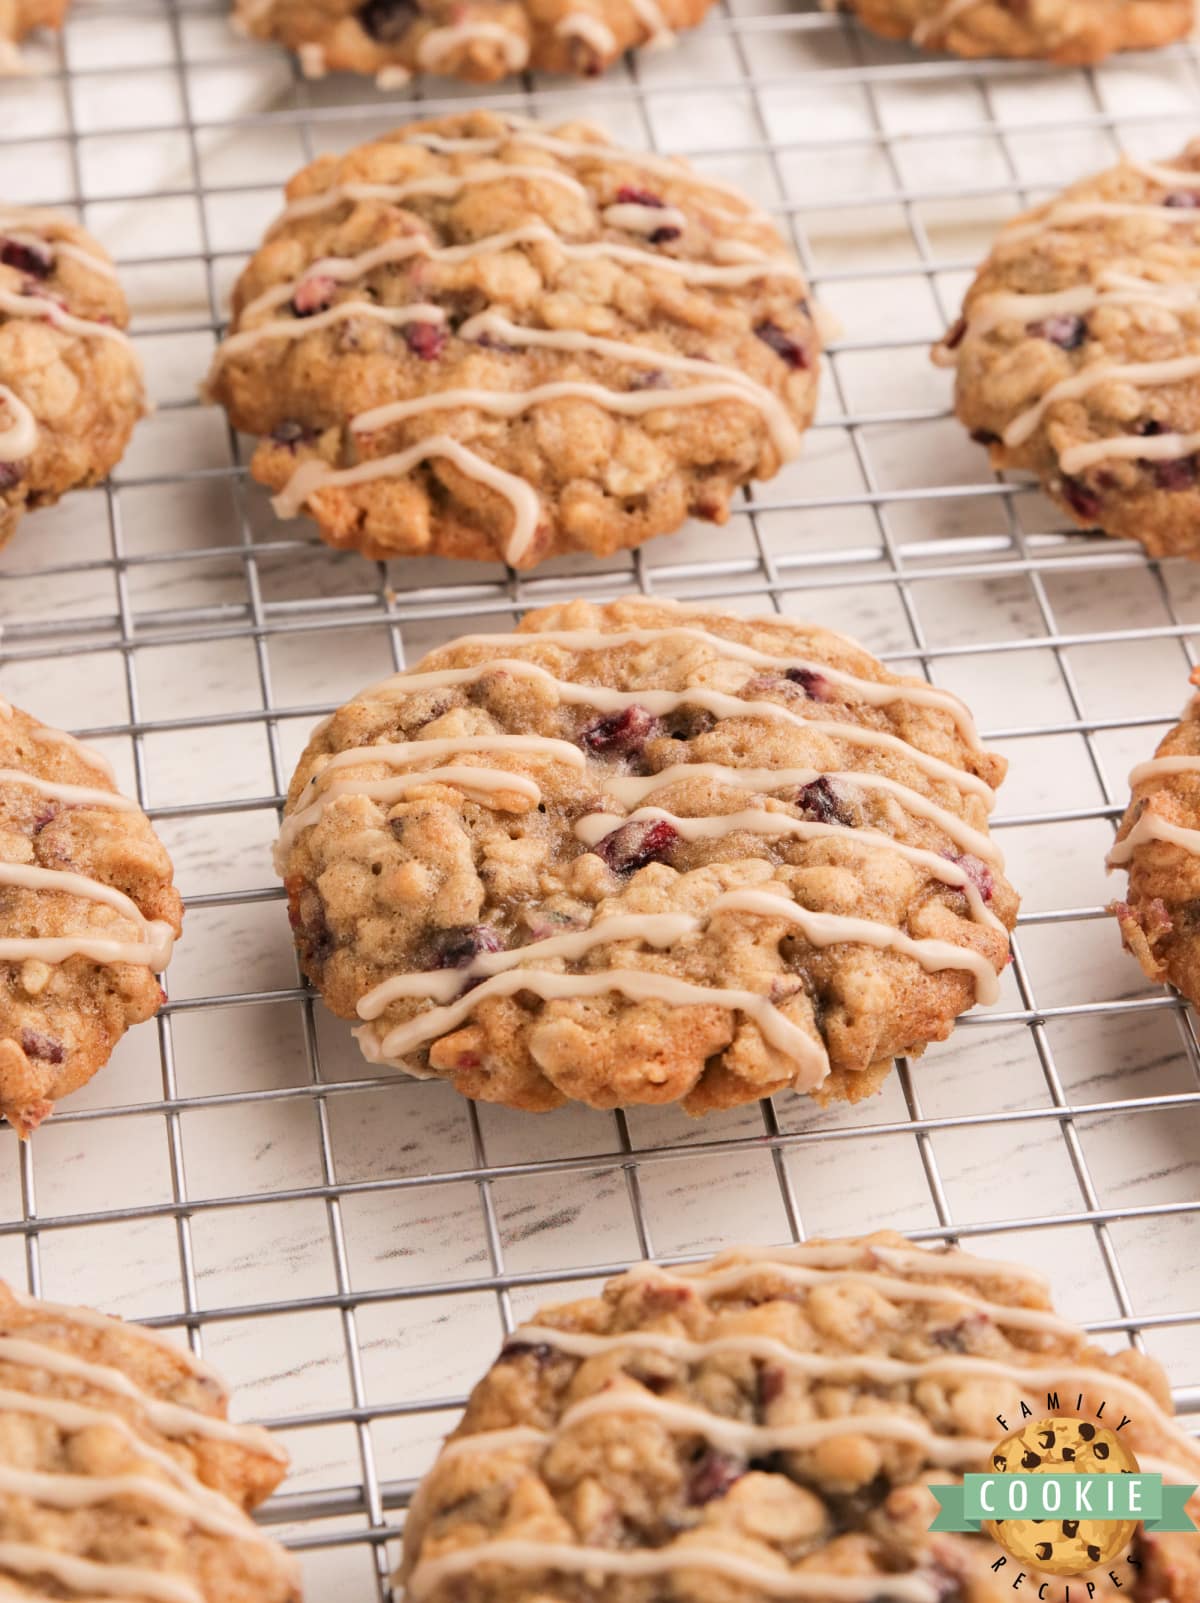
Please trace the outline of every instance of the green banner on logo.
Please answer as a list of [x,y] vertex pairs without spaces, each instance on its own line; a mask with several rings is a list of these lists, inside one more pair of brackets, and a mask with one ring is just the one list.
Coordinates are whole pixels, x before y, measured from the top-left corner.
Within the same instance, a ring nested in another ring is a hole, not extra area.
[[1106,1522],[1140,1520],[1149,1531],[1184,1532],[1197,1529],[1184,1509],[1197,1486],[1164,1485],[1159,1473],[1119,1474],[971,1474],[966,1475],[962,1485],[931,1486],[940,1510],[931,1527],[933,1531],[978,1532],[984,1520],[1088,1520]]

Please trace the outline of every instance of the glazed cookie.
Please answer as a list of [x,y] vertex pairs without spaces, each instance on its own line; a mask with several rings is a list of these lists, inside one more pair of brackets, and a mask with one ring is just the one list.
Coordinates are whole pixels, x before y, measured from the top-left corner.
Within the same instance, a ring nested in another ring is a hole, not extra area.
[[21,40],[37,29],[57,29],[61,26],[70,0],[0,0],[0,77],[22,74],[26,69],[21,53],[18,47]]
[[[1044,1283],[1027,1269],[958,1252],[920,1250],[890,1232],[866,1239],[728,1252],[706,1264],[677,1271],[646,1264],[608,1283],[600,1297],[547,1309],[512,1334],[417,1494],[407,1519],[401,1573],[408,1603],[608,1603],[711,1603],[717,1599],[806,1599],[813,1603],[996,1603],[1013,1598],[1017,1567],[986,1534],[930,1534],[937,1504],[928,1487],[988,1469],[1001,1418],[1043,1408],[1055,1390],[1129,1417],[1122,1434],[1145,1468],[1194,1484],[1200,1470],[1198,1446],[1173,1420],[1169,1387],[1157,1363],[1132,1349],[1109,1355],[1054,1312]],[[1194,1603],[1200,1583],[1200,1560],[1192,1537],[1137,1536],[1135,1551],[1087,1577],[1092,1603]],[[1046,1578],[1033,1563],[1020,1585],[1033,1598]],[[1061,1581],[1040,1595],[1061,1599]]]
[[226,1389],[211,1371],[158,1333],[84,1309],[41,1302],[0,1285],[0,1578],[5,1598],[36,1600],[65,1597],[139,1600],[143,1603],[296,1603],[300,1595],[296,1562],[248,1518],[248,1512],[267,1498],[286,1472],[287,1457],[264,1430],[228,1422]]
[[82,228],[51,211],[0,206],[0,546],[10,538],[23,511],[55,503],[65,492],[99,482],[120,459],[145,404],[140,364],[125,330],[129,320],[127,305],[110,258]]
[[50,1113],[56,1100],[85,1083],[106,1062],[125,1029],[154,1015],[164,997],[154,975],[166,967],[181,927],[182,903],[173,885],[171,862],[140,807],[117,791],[111,768],[101,755],[0,701],[0,1111],[24,1137]]
[[[885,37],[908,40],[924,48],[949,51],[968,58],[989,56],[1045,59],[1063,65],[1097,62],[1115,51],[1155,48],[1186,36],[1195,21],[1194,0],[841,0],[841,8],[859,17],[864,24]],[[838,0],[822,0],[828,10],[839,9]]]
[[418,124],[341,157],[323,157],[291,181],[287,206],[236,285],[231,334],[217,351],[207,393],[224,404],[237,428],[261,436],[251,471],[273,490],[281,517],[309,510],[328,542],[380,559],[409,553],[496,559],[524,568],[566,550],[606,555],[678,527],[690,514],[722,523],[738,486],[773,474],[797,453],[815,404],[819,343],[801,275],[771,223],[745,201],[673,159],[619,151],[588,124],[546,129],[480,112]]
[[1161,742],[1153,759],[1135,767],[1130,776],[1132,798],[1107,861],[1109,868],[1126,867],[1130,878],[1125,900],[1112,905],[1126,946],[1152,981],[1172,984],[1194,1003],[1200,1003],[1200,695],[1192,698],[1179,724]]
[[380,88],[397,88],[417,74],[449,75],[474,83],[489,83],[526,69],[591,76],[600,74],[632,47],[658,48],[673,42],[675,30],[694,28],[706,14],[713,0],[266,0],[235,0],[234,26],[249,36],[278,41],[297,52],[303,72],[312,78],[336,69],[376,75]]
[[1188,147],[1173,167],[1127,159],[1098,178],[1086,180],[1005,229],[966,297],[962,317],[934,352],[935,361],[955,368],[957,415],[979,442],[987,445],[996,469],[1029,469],[1080,524],[1139,541],[1155,556],[1200,554],[1200,141]]
[[516,634],[464,637],[353,700],[315,731],[291,783],[278,854],[303,969],[338,1015],[363,1021],[357,1034],[365,1056],[420,1077],[444,1077],[468,1096],[538,1111],[572,1098],[596,1107],[677,1101],[696,1114],[788,1089],[856,1100],[877,1087],[896,1053],[919,1053],[976,1000],[993,1001],[1017,907],[986,821],[1005,762],[980,746],[967,710],[949,693],[894,675],[845,638],[780,618],[754,619],[634,599],[598,608],[581,602],[535,612]]

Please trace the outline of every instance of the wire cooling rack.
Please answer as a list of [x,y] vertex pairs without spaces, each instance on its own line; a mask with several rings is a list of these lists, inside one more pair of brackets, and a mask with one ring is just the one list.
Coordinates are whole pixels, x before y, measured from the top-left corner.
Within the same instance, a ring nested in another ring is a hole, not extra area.
[[[8,1136],[0,1163],[0,1271],[31,1287],[176,1329],[240,1385],[239,1405],[279,1429],[295,1459],[294,1479],[266,1515],[304,1555],[312,1598],[383,1599],[408,1496],[504,1330],[542,1301],[580,1294],[639,1255],[691,1258],[728,1244],[889,1226],[1030,1261],[1053,1275],[1061,1305],[1110,1341],[1134,1340],[1168,1364],[1181,1409],[1200,1409],[1200,1097],[1195,1022],[1172,994],[1147,986],[1104,915],[1103,856],[1126,793],[1125,775],[1179,710],[1200,627],[1200,567],[1148,562],[1138,547],[1074,533],[1030,485],[1000,483],[948,414],[948,383],[925,356],[1000,222],[1123,149],[1166,157],[1200,127],[1200,60],[1193,45],[1070,73],[915,56],[808,5],[728,0],[672,53],[645,56],[588,85],[526,77],[481,96],[441,82],[399,99],[345,78],[306,84],[282,53],[236,40],[211,0],[79,0],[60,47],[33,53],[39,76],[0,84],[0,196],[75,208],[119,258],[157,406],[110,485],[28,519],[0,560],[3,693],[98,743],[151,814],[175,858],[188,909],[165,1008],[24,1147]],[[1003,997],[862,1105],[823,1112],[793,1096],[693,1123],[671,1109],[524,1117],[460,1100],[445,1086],[372,1071],[299,980],[268,854],[286,781],[310,724],[358,688],[467,627],[505,629],[530,604],[633,590],[813,618],[855,634],[885,659],[965,694],[1012,767],[996,822],[1025,906]],[[195,399],[231,280],[278,203],[278,185],[306,158],[473,99],[554,118],[587,115],[630,144],[689,154],[708,172],[741,183],[788,227],[824,305],[841,321],[805,459],[743,501],[725,530],[697,526],[606,563],[563,559],[531,574],[422,560],[379,566],[323,548],[307,524],[277,525],[244,470],[245,445]]]

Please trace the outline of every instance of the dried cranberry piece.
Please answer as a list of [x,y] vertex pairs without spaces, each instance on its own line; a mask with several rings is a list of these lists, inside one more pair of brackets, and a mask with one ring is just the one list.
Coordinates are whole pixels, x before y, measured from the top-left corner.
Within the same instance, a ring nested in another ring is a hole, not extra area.
[[303,876],[295,875],[284,882],[288,897],[288,916],[302,960],[321,967],[335,951],[336,941],[326,920],[323,902],[319,894]]
[[995,883],[992,871],[982,860],[970,853],[959,854],[948,850],[943,855],[957,866],[962,869],[979,893],[984,902],[990,902],[994,893]]
[[1028,325],[1027,331],[1031,336],[1044,339],[1068,351],[1077,349],[1084,343],[1088,331],[1085,319],[1076,315],[1055,315]]
[[294,451],[299,444],[315,439],[315,431],[310,430],[295,420],[282,420],[271,432],[270,437],[273,442]]
[[854,819],[844,804],[836,788],[827,776],[823,775],[802,787],[795,800],[809,820],[825,823],[836,823],[853,827]]
[[511,1361],[524,1356],[532,1356],[539,1365],[547,1362],[554,1356],[554,1350],[546,1343],[511,1342],[506,1344],[501,1353],[498,1362]]
[[447,335],[441,326],[428,322],[414,322],[405,325],[404,332],[405,341],[409,349],[422,360],[429,361],[439,359],[447,341]]
[[24,475],[24,471],[20,463],[0,462],[0,492],[6,491],[19,483]]
[[358,22],[368,36],[380,43],[394,42],[402,38],[419,14],[419,9],[413,0],[368,0],[357,12]]
[[782,1367],[774,1365],[760,1365],[757,1374],[757,1401],[760,1412],[782,1396],[786,1382],[786,1372]]
[[1200,208],[1200,191],[1173,191],[1164,198],[1162,204],[1168,207],[1182,209],[1195,209]]
[[831,699],[831,687],[829,681],[819,672],[806,668],[797,667],[786,670],[785,678],[790,682],[801,686],[808,697],[816,701],[827,701]]
[[617,192],[617,201],[622,204],[630,204],[659,209],[664,209],[665,203],[661,197],[651,191],[633,186],[621,186]]
[[19,241],[7,238],[0,238],[0,263],[36,278],[43,279],[49,276],[53,269],[55,258],[52,248],[40,242]]
[[948,350],[954,350],[960,345],[967,331],[967,320],[960,316],[947,332],[942,342],[943,347]]
[[630,390],[641,390],[667,388],[671,387],[670,377],[660,369],[648,369],[637,373],[630,380],[628,386]]
[[787,333],[771,320],[765,320],[754,327],[754,334],[777,354],[794,370],[805,370],[809,365],[808,357],[804,347],[791,338]]
[[1095,523],[1101,515],[1102,505],[1101,498],[1075,478],[1064,477],[1061,482],[1061,493],[1070,508],[1080,519]]
[[990,446],[1000,443],[1000,436],[986,429],[971,430],[970,439],[983,446]]
[[27,1028],[22,1028],[20,1039],[21,1048],[28,1058],[56,1065],[62,1064],[66,1056],[66,1049],[60,1041],[42,1032]]
[[746,1473],[747,1465],[743,1459],[710,1448],[693,1466],[689,1475],[687,1489],[687,1500],[691,1505],[700,1506],[724,1496],[736,1482]]
[[1180,491],[1194,487],[1197,481],[1198,461],[1195,455],[1159,461],[1147,461],[1143,464],[1152,472],[1157,488],[1169,492]]
[[1154,419],[1147,419],[1138,424],[1134,432],[1141,437],[1153,437],[1167,432],[1162,423]]
[[480,953],[500,951],[504,944],[495,931],[486,925],[451,927],[437,931],[431,940],[432,968],[456,968],[466,966]]
[[653,231],[648,237],[648,242],[652,245],[658,245],[670,242],[681,237],[683,231],[677,226],[664,226]]
[[325,309],[330,305],[337,286],[335,280],[327,276],[315,275],[302,280],[292,296],[291,309],[296,317],[301,318],[313,315]]
[[637,705],[631,705],[619,713],[593,721],[582,730],[579,737],[580,743],[588,750],[597,754],[636,754],[640,751],[657,726],[657,719],[645,709]]
[[624,875],[631,874],[652,862],[664,860],[674,847],[679,837],[673,826],[664,820],[630,822],[620,827],[601,839],[593,849],[614,872]]

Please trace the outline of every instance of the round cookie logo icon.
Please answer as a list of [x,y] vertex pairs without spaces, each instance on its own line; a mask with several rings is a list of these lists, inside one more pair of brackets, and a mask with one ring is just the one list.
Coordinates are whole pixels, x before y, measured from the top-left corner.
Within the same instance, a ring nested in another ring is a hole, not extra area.
[[[1011,1558],[1052,1575],[1074,1576],[1110,1563],[1128,1546],[1138,1527],[1139,1519],[1120,1516],[1130,1505],[1124,1488],[1106,1487],[1102,1482],[1087,1486],[1081,1482],[1076,1485],[1046,1482],[1024,1501],[1032,1515],[989,1519],[981,1526]],[[992,1467],[1000,1476],[1119,1476],[1140,1474],[1136,1458],[1114,1431],[1082,1419],[1057,1416],[1030,1422],[1000,1442],[992,1455]],[[1019,1495],[994,1502],[997,1508],[1015,1509],[1021,1502]]]

